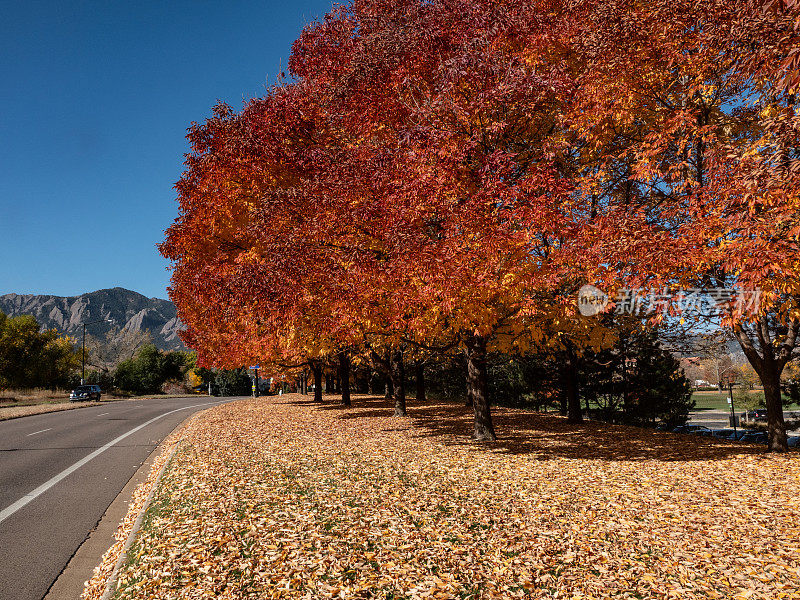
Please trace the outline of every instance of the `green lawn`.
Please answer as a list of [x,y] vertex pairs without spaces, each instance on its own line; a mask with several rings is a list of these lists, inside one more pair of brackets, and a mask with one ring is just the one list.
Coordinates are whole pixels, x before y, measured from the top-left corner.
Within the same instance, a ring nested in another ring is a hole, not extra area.
[[[697,391],[692,394],[692,398],[696,404],[696,408],[701,410],[706,409],[729,410],[727,402],[728,391],[721,392],[717,391]],[[792,405],[784,410],[799,410],[800,406],[796,405]],[[737,413],[742,412],[744,407],[733,405]],[[755,390],[750,393],[755,393],[761,390]]]

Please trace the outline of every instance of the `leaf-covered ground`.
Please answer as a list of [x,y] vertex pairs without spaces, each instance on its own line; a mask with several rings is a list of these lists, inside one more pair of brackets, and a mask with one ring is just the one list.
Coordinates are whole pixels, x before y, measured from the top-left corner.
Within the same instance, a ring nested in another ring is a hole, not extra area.
[[117,598],[682,598],[800,598],[800,454],[766,455],[761,448],[599,424],[570,427],[560,417],[498,409],[496,423],[501,442],[477,445],[467,439],[471,423],[468,408],[450,404],[409,405],[410,418],[396,419],[381,399],[357,397],[349,410],[328,401],[321,408],[299,394],[238,402],[208,410],[189,424],[121,577]]

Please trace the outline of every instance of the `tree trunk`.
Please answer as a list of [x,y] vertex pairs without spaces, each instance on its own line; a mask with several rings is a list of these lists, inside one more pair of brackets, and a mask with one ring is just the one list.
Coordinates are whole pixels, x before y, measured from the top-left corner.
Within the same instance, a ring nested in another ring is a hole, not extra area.
[[788,443],[784,418],[783,413],[783,407],[781,395],[780,374],[774,368],[772,373],[766,373],[761,377],[764,388],[764,392],[766,400],[768,439],[769,451],[782,452],[788,451]]
[[385,384],[385,391],[384,395],[386,400],[392,400],[394,394],[394,390],[393,383],[391,377],[387,377]]
[[622,377],[622,395],[623,415],[623,419],[628,420],[631,414],[629,387],[628,384],[628,349],[627,338],[623,338],[623,350],[621,359]]
[[[768,445],[769,450],[775,452],[788,452],[788,445],[781,394],[780,377],[785,366],[791,358],[797,343],[800,330],[800,323],[797,319],[790,322],[785,338],[782,343],[778,343],[776,348],[768,319],[764,317],[752,325],[752,333],[746,331],[740,323],[734,327],[735,335],[746,357],[757,373],[764,387],[767,413]],[[753,338],[758,339],[758,348],[754,343]]]
[[424,363],[419,362],[416,366],[416,397],[417,401],[422,402],[426,402],[426,390],[425,386]]
[[466,341],[467,377],[468,398],[472,400],[475,420],[473,439],[480,441],[493,441],[497,439],[493,426],[488,395],[487,374],[487,365],[486,338],[479,336],[469,335]]
[[378,388],[377,384],[378,382],[377,377],[377,373],[373,370],[371,370],[370,373],[368,385],[369,385],[369,395],[378,395]]
[[405,375],[404,368],[403,355],[401,349],[392,353],[390,367],[390,376],[392,384],[394,405],[394,415],[400,417],[407,417],[406,408]]
[[317,362],[311,363],[311,367],[314,377],[314,402],[323,402],[322,391],[322,366]]
[[341,384],[342,405],[346,406],[351,406],[350,389],[350,358],[346,352],[340,352],[338,356],[339,368],[339,380]]
[[562,386],[561,393],[559,396],[559,400],[560,404],[559,409],[559,414],[562,416],[567,416],[568,412],[568,395],[566,389],[566,387],[563,383],[563,373],[562,375]]
[[563,376],[564,394],[566,398],[567,410],[567,422],[575,424],[582,423],[583,419],[580,403],[578,384],[578,379],[577,358],[571,348],[567,350],[567,354],[563,369]]
[[567,422],[575,424],[582,423],[583,419],[580,403],[579,392],[577,382],[574,371],[571,368],[572,375],[567,377],[565,383],[566,387],[565,389],[567,400]]

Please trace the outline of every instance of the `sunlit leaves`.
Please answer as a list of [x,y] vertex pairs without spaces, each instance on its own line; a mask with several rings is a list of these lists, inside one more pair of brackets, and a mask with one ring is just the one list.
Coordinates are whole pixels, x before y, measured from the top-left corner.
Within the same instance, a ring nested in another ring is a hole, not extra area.
[[796,458],[764,455],[753,447],[625,427],[594,424],[577,433],[557,417],[517,411],[498,411],[498,424],[506,441],[492,449],[466,442],[459,432],[470,427],[462,406],[432,404],[399,428],[388,408],[357,398],[355,408],[341,411],[298,404],[299,396],[240,402],[213,409],[189,425],[180,448],[154,498],[153,521],[140,534],[120,578],[118,598],[459,598],[747,598],[770,600],[795,597],[800,551],[791,541],[800,534]]

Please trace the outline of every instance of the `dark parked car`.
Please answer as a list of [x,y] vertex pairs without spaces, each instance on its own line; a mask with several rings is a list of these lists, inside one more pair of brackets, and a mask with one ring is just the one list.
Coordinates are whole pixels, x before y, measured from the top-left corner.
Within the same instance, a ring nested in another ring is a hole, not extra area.
[[711,430],[705,426],[695,425],[683,425],[675,428],[671,431],[674,433],[692,434],[699,435],[711,435]]
[[726,428],[724,429],[713,429],[711,433],[713,437],[722,439],[726,439],[730,438],[733,434],[735,430]]
[[788,438],[788,447],[793,448],[795,448],[800,447],[800,436],[791,436],[789,437]]
[[760,443],[767,444],[768,440],[767,434],[763,432],[752,432],[752,431],[745,434],[739,441],[751,443]]
[[95,400],[99,401],[101,397],[101,388],[97,385],[82,385],[73,390],[70,395],[70,401],[84,401]]
[[741,418],[744,420],[759,422],[767,422],[767,409],[754,409],[741,414]]

